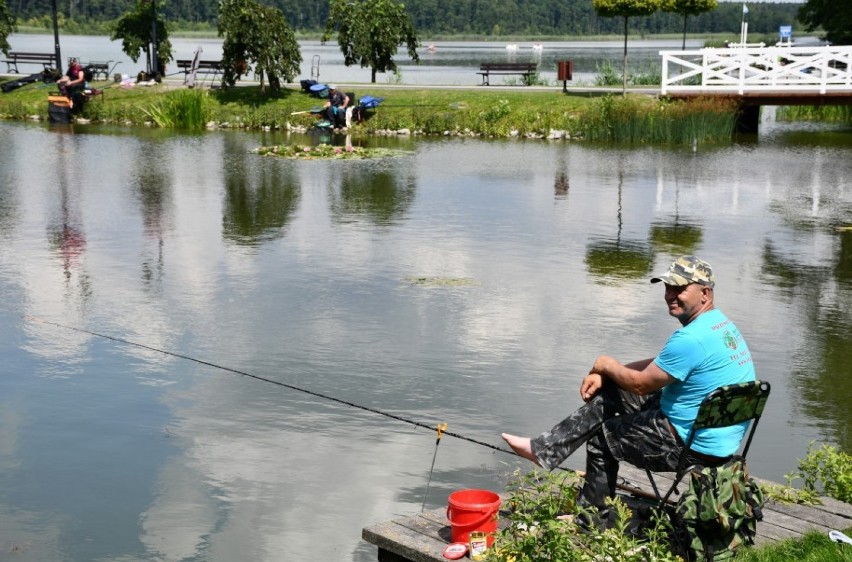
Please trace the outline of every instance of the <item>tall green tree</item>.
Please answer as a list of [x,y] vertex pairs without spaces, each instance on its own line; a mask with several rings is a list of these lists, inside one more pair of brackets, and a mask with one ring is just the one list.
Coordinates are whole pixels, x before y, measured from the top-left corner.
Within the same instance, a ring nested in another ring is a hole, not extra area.
[[683,19],[683,38],[682,49],[685,50],[685,45],[687,29],[687,19],[689,15],[696,16],[714,10],[718,5],[718,0],[662,0],[661,7],[663,11],[682,15]]
[[592,4],[593,8],[598,15],[604,17],[622,17],[624,24],[623,72],[623,93],[626,93],[627,75],[627,53],[628,21],[630,17],[646,16],[655,12],[660,9],[662,0],[592,0]]
[[218,35],[224,37],[223,52],[224,82],[232,87],[242,75],[248,75],[254,64],[254,72],[260,78],[261,92],[265,91],[265,78],[267,78],[273,95],[277,96],[280,92],[281,81],[290,82],[299,74],[302,58],[299,46],[294,34],[281,11],[275,8],[264,6],[253,0],[220,0],[218,11]]
[[0,0],[0,52],[7,55],[11,45],[8,42],[8,36],[16,30],[15,20],[12,16],[6,4],[6,0]]
[[113,28],[110,36],[111,40],[122,39],[122,51],[136,63],[143,52],[149,57],[153,55],[151,46],[156,44],[156,64],[149,58],[148,72],[164,74],[166,62],[172,60],[172,45],[170,41],[167,23],[161,14],[156,0],[138,0],[135,9],[118,18]]
[[407,45],[408,55],[413,61],[418,62],[419,57],[416,51],[419,43],[412,20],[406,11],[404,4],[388,0],[331,0],[328,19],[322,39],[327,42],[337,30],[338,43],[344,56],[344,65],[349,66],[357,63],[363,68],[371,67],[371,82],[375,84],[377,72],[396,71],[397,67],[393,59],[400,45]]
[[804,24],[807,31],[814,31],[821,27],[825,32],[824,39],[835,45],[847,45],[852,44],[852,2],[832,0],[808,0],[798,10],[798,19]]

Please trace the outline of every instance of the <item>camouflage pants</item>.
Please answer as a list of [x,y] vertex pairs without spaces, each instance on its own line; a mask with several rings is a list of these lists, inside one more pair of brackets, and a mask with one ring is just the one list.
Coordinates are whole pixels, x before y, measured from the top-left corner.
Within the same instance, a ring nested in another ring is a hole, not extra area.
[[670,431],[668,421],[660,410],[660,392],[643,397],[623,390],[609,380],[605,380],[603,388],[592,399],[551,429],[532,440],[532,450],[542,466],[553,470],[585,442],[587,451],[585,484],[581,493],[581,502],[603,509],[606,497],[612,497],[615,493],[619,462],[624,461],[640,468],[647,468],[653,471],[674,471],[683,446]]

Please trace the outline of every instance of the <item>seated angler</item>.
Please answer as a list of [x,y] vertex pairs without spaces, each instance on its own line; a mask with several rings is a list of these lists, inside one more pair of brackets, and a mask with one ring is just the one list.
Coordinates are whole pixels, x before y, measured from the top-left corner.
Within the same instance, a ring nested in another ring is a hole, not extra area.
[[[551,429],[532,439],[504,433],[502,437],[517,454],[547,469],[554,469],[584,443],[587,451],[585,482],[581,492],[580,505],[591,509],[593,524],[601,524],[609,516],[605,498],[614,496],[619,463],[623,461],[653,471],[674,471],[701,402],[711,392],[720,386],[756,380],[749,350],[737,327],[714,305],[714,277],[709,264],[693,256],[685,256],[676,260],[665,273],[651,279],[651,283],[664,282],[667,311],[683,325],[674,332],[656,357],[623,364],[609,356],[599,356],[581,384],[580,395],[585,404]],[[702,464],[718,464],[737,451],[747,424],[732,427],[707,429],[698,432],[690,450],[690,461]]]
[[344,93],[339,91],[334,84],[328,86],[329,92],[328,98],[323,107],[325,117],[334,128],[344,128],[346,124],[345,116],[347,107],[350,101],[349,97]]

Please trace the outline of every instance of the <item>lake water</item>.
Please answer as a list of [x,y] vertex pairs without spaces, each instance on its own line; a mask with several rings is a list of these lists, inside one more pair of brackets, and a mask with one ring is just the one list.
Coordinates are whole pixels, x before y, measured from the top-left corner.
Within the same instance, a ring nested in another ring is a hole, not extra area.
[[[421,85],[479,85],[482,78],[476,74],[481,62],[539,62],[540,77],[557,86],[557,60],[572,60],[574,73],[571,84],[593,84],[598,64],[613,63],[620,69],[623,53],[623,41],[595,41],[543,42],[541,50],[535,50],[533,41],[517,43],[517,51],[506,50],[506,43],[488,42],[431,42],[424,38],[424,47],[418,50],[421,60],[419,65],[408,59],[405,49],[400,50],[396,59],[403,83]],[[343,55],[333,39],[324,45],[317,41],[300,41],[302,60],[300,79],[318,78],[320,82],[361,83],[370,82],[370,69],[343,65]],[[74,55],[84,61],[111,61],[115,73],[122,73],[134,76],[147,67],[144,55],[135,64],[121,49],[121,42],[98,36],[61,36],[60,45],[63,60]],[[645,69],[653,62],[659,67],[659,50],[680,50],[682,40],[631,40],[628,46],[629,66],[638,70]],[[220,60],[222,53],[222,40],[217,38],[198,39],[172,38],[174,59],[192,59],[196,50],[201,47],[203,59]],[[9,40],[12,50],[31,52],[54,52],[54,40],[52,35],[13,34]],[[376,75],[379,83],[395,82],[396,78],[389,72]],[[689,40],[686,48],[700,48],[704,41]],[[178,73],[173,63],[167,70],[167,74]],[[432,53],[425,47],[431,43],[436,47]],[[519,80],[514,76],[506,76],[506,80]]]
[[[435,463],[426,508],[442,507],[453,490],[470,487],[502,490],[514,467],[530,467],[500,449],[499,432],[538,434],[580,404],[578,384],[599,352],[627,361],[654,355],[677,324],[667,314],[660,288],[647,282],[677,255],[695,252],[717,268],[717,304],[739,324],[754,354],[758,375],[772,383],[772,395],[750,456],[753,473],[781,482],[814,439],[850,450],[852,375],[852,235],[852,196],[852,134],[821,126],[763,123],[761,135],[724,146],[689,149],[604,147],[581,143],[436,139],[372,139],[364,142],[409,150],[408,156],[380,161],[284,161],[250,154],[259,145],[317,140],[280,133],[209,132],[184,136],[160,130],[0,122],[0,528],[0,557],[23,561],[238,560],[375,560],[376,550],[359,539],[363,526],[421,510],[433,456]],[[450,424],[436,454],[434,425]],[[583,466],[581,453],[569,465]]]

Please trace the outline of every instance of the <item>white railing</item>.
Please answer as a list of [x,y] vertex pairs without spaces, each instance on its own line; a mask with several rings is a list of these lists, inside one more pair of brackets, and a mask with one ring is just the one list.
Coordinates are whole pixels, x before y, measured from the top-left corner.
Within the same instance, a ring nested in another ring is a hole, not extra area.
[[661,51],[662,61],[662,94],[685,92],[735,92],[741,95],[747,92],[792,92],[824,94],[828,91],[852,91],[852,46],[820,47],[798,47],[768,46],[756,47],[706,48],[695,51]]

